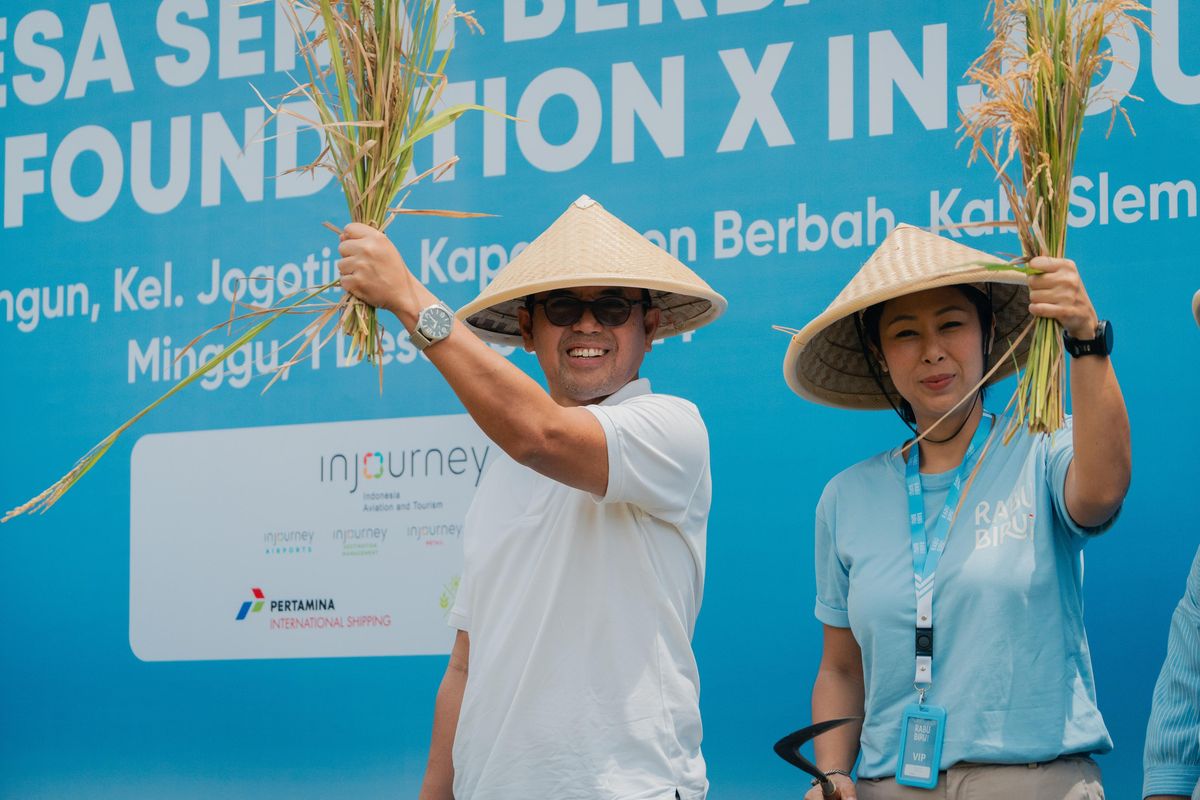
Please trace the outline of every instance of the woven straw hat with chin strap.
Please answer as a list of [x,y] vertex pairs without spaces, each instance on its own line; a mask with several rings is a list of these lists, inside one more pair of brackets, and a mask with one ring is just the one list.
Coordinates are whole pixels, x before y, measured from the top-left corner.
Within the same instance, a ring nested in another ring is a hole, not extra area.
[[479,296],[458,311],[456,315],[482,338],[495,343],[520,346],[522,342],[517,315],[527,296],[552,290],[591,286],[639,288],[649,290],[653,305],[663,312],[656,336],[662,338],[696,329],[716,319],[727,307],[726,300],[683,263],[651,242],[585,195],[576,200],[552,225],[503,268]]
[[1200,290],[1193,296],[1192,307],[1193,312],[1197,325],[1200,325]]
[[[900,224],[890,233],[827,309],[794,335],[784,360],[783,371],[788,385],[800,396],[827,405],[851,409],[885,409],[890,407],[868,363],[854,317],[875,304],[920,291],[950,285],[971,284],[991,295],[996,328],[991,354],[992,363],[1004,355],[1030,319],[1027,276],[1016,271],[989,271],[984,264],[1001,264],[1004,260],[910,225]],[[1016,369],[1012,355],[990,378],[989,383],[999,380]],[[1032,337],[1025,337],[1015,354],[1017,361],[1023,361]],[[886,372],[878,377],[894,399],[899,396]]]

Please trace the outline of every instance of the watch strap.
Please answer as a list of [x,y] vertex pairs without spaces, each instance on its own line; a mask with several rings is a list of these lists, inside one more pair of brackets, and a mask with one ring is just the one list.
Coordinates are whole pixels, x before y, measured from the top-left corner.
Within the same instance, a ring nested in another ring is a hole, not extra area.
[[419,352],[425,350],[432,342],[421,330],[419,324],[410,332],[409,337],[411,342]]
[[1064,328],[1062,336],[1064,349],[1074,358],[1090,355],[1109,356],[1111,348],[1110,344],[1111,334],[1108,321],[1101,320],[1098,324],[1091,339],[1075,339]]

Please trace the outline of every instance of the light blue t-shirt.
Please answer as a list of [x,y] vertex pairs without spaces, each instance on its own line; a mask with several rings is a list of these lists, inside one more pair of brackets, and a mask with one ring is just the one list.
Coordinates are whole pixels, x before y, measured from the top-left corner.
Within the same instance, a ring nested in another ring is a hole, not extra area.
[[[1020,763],[1047,761],[1064,754],[1109,751],[1112,743],[1098,709],[1082,608],[1083,545],[1103,528],[1085,529],[1072,522],[1064,503],[1064,481],[1073,453],[1070,420],[1054,437],[1032,436],[1022,429],[1007,447],[995,436],[963,501],[936,574],[933,605],[934,625],[933,685],[926,701],[948,709],[940,770],[959,762]],[[898,447],[849,468],[832,479],[823,492],[816,514],[816,617],[826,625],[850,628],[862,651],[866,716],[861,738],[860,777],[894,776],[903,708],[915,701],[914,672],[915,601],[904,462]],[[941,511],[955,473],[922,475],[927,520]],[[1009,420],[998,417],[995,429],[1003,433]]]

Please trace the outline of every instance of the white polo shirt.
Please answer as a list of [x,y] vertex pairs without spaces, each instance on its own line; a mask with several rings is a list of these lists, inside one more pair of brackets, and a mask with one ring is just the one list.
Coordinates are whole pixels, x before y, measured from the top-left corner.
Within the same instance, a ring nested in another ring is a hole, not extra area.
[[648,380],[632,381],[599,405],[586,406],[602,424],[607,441],[609,478],[607,494],[600,498],[556,482],[501,455],[484,475],[466,518],[464,537],[465,569],[449,624],[471,635],[468,677],[453,748],[455,796],[457,800],[669,800],[702,800],[707,790],[699,706],[699,682],[691,641],[703,587],[706,528],[711,499],[708,436],[696,406],[684,399],[651,393]]

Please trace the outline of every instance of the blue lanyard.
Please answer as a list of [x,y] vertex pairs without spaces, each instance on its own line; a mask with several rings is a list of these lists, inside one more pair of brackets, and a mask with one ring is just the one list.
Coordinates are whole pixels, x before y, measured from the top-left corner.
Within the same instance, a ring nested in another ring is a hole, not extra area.
[[932,614],[933,591],[937,567],[944,551],[952,523],[960,501],[963,485],[972,468],[974,457],[990,434],[992,415],[986,413],[979,423],[948,492],[944,506],[933,522],[931,531],[926,525],[922,483],[919,471],[919,446],[913,443],[906,464],[906,487],[908,495],[910,530],[917,612],[915,645],[916,657],[915,686],[923,704],[925,694],[932,682],[933,619]]

